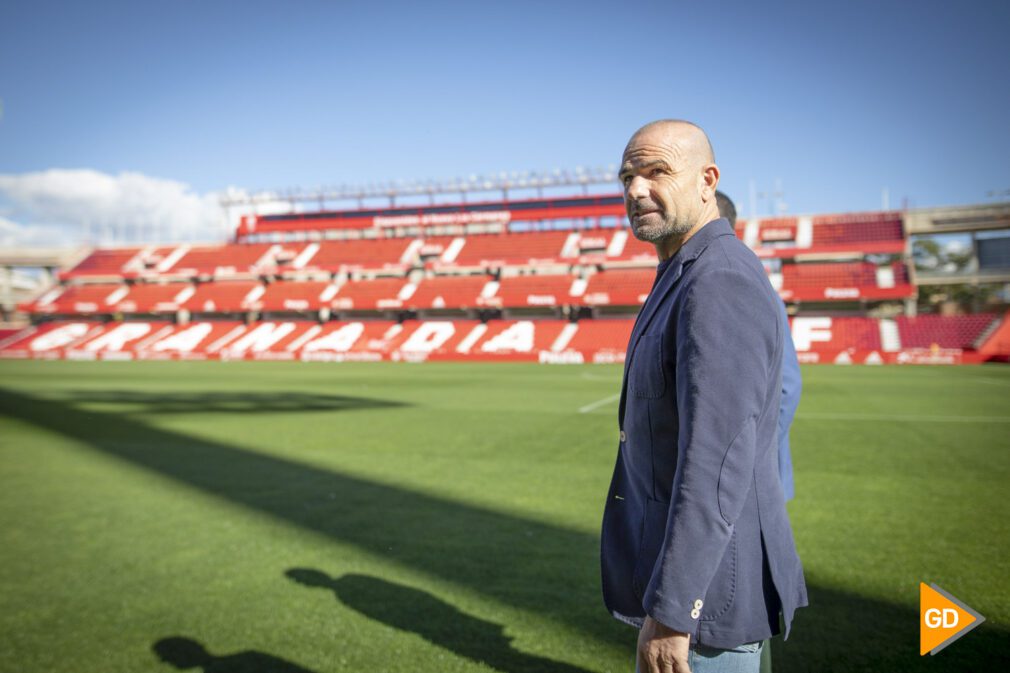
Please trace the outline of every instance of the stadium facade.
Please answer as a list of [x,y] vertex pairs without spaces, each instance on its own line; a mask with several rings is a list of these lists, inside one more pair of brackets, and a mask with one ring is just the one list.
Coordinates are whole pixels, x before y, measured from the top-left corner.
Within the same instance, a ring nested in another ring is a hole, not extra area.
[[[177,244],[92,250],[62,273],[43,293],[17,307],[31,318],[28,327],[0,331],[0,358],[124,359],[401,360],[519,360],[554,363],[622,361],[634,316],[653,282],[655,249],[630,235],[620,193],[511,199],[506,196],[489,201],[388,205],[241,218],[231,243],[216,245]],[[947,364],[1009,359],[1010,351],[1010,203],[964,207],[746,219],[737,222],[737,235],[762,258],[771,283],[789,307],[794,341],[802,362]]]

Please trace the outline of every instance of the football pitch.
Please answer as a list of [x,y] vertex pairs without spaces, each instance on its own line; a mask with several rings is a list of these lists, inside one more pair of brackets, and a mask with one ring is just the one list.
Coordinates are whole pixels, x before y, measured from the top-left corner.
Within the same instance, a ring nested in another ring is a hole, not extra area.
[[[287,672],[632,672],[635,632],[606,615],[599,594],[599,521],[617,446],[616,409],[621,367],[458,363],[370,364],[0,361],[0,672],[97,673],[189,670]],[[791,434],[797,495],[789,507],[812,604],[798,613],[790,640],[773,643],[774,671],[1008,670],[1010,643],[1010,367],[848,367],[804,367],[804,396]],[[918,582],[934,582],[981,612],[988,621],[933,658],[918,654]]]

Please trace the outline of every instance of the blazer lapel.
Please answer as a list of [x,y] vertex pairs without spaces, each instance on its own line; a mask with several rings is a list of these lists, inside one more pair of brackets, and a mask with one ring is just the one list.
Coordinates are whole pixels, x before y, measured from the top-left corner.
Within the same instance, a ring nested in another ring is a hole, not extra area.
[[682,276],[685,264],[697,258],[714,239],[726,235],[735,235],[727,220],[721,218],[708,223],[684,244],[675,254],[675,258],[652,290],[636,320],[626,354],[619,407],[619,426],[623,429],[627,392],[627,376],[630,364],[639,340],[648,327],[660,305]]
[[641,311],[636,319],[625,358],[621,395],[619,406],[619,425],[623,427],[626,403],[628,370],[639,340],[653,319],[658,308],[662,304],[665,297],[681,277],[683,270],[683,261],[674,261],[672,267],[667,269],[650,293]]

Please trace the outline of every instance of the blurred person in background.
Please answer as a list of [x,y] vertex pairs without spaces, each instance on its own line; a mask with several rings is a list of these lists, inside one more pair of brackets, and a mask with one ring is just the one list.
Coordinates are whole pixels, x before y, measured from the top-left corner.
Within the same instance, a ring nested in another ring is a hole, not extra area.
[[[790,450],[789,431],[800,401],[802,384],[799,364],[784,302],[780,302],[780,316],[787,338],[783,339],[782,388],[778,427],[778,465],[779,475],[785,498],[788,502],[794,497],[794,484]],[[737,217],[736,205],[724,192],[717,190],[716,197],[719,213],[735,229]],[[772,673],[772,664],[770,643],[766,641],[762,649],[760,673]]]
[[[780,478],[786,501],[791,500],[795,495],[790,449],[789,432],[800,401],[802,385],[799,363],[789,325],[789,321],[784,302],[779,302],[780,318],[788,338],[783,340],[782,387],[782,395],[778,427],[778,465]],[[717,203],[720,215],[728,221],[731,227],[736,227],[737,212],[733,202],[723,191],[716,191]]]

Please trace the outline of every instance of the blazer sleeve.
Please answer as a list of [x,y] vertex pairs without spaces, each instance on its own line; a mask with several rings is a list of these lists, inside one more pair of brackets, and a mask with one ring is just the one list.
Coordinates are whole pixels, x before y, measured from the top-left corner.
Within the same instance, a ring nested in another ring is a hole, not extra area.
[[781,321],[766,279],[750,269],[721,268],[706,270],[692,281],[677,312],[676,387],[679,430],[677,441],[678,460],[663,545],[642,599],[647,614],[670,628],[694,634],[698,625],[697,601],[703,601],[722,558],[753,481],[758,419],[766,410],[769,394],[779,383],[768,381],[781,353]]
[[778,428],[778,463],[780,479],[786,500],[794,498],[794,485],[791,459],[789,431],[800,402],[802,384],[800,368],[784,304],[780,304],[780,312],[784,330],[783,345],[782,380],[782,392]]

